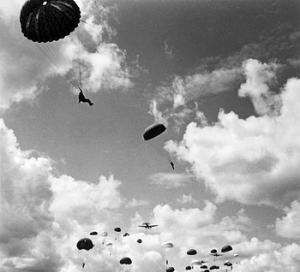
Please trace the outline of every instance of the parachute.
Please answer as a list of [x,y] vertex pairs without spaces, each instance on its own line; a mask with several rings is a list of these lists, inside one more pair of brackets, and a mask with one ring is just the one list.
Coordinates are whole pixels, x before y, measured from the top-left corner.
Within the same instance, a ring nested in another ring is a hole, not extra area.
[[94,231],[89,234],[93,236],[97,235],[99,234],[95,231]]
[[219,269],[219,266],[213,265],[208,269],[213,270]]
[[138,243],[142,243],[142,239],[138,239],[137,242]]
[[187,251],[187,255],[196,255],[197,253],[198,252],[194,249],[190,249]]
[[207,269],[209,267],[206,265],[201,265],[200,268],[203,269]]
[[21,29],[25,37],[35,42],[42,43],[56,41],[63,38],[68,35],[77,28],[80,21],[81,13],[79,8],[76,3],[72,0],[27,0],[21,10],[20,17]]
[[123,237],[126,237],[131,235],[129,233],[125,233],[124,235],[123,233]]
[[80,239],[77,243],[77,248],[80,250],[85,249],[83,250],[87,250],[87,251],[93,248],[94,246],[92,241],[88,238],[82,238],[84,239]]
[[120,264],[123,264],[128,265],[132,264],[132,260],[128,257],[125,257],[120,260]]
[[228,252],[232,250],[232,246],[230,245],[226,245],[222,247],[221,252],[224,253]]
[[168,267],[166,270],[166,272],[174,272],[175,271],[174,267]]
[[173,248],[174,247],[173,243],[169,242],[166,242],[161,245],[165,248]]
[[151,139],[156,137],[161,134],[166,130],[166,127],[162,124],[154,124],[145,129],[145,131],[143,135],[144,140],[147,141]]
[[186,266],[185,270],[186,269],[187,270],[191,270],[192,269],[191,266]]
[[217,253],[217,249],[213,249],[209,252],[212,254],[216,254]]
[[121,232],[121,228],[117,227],[113,230],[116,232]]

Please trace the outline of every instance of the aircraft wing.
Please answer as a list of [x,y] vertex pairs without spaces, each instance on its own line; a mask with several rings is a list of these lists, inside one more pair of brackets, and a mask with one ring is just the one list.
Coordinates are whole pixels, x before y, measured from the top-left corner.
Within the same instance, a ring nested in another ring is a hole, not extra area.
[[142,227],[146,228],[146,226],[142,225],[141,225],[137,227]]
[[148,227],[155,227],[159,225],[157,225],[151,225]]

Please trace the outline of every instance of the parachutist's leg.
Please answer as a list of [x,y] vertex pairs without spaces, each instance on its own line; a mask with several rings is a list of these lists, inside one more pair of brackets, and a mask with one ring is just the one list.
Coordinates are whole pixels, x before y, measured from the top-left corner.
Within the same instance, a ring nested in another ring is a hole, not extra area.
[[86,99],[86,101],[91,107],[93,104],[90,99]]

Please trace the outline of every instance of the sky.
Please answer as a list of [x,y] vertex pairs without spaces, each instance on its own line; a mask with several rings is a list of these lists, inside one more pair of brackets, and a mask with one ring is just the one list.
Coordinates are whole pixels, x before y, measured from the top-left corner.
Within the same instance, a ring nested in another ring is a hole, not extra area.
[[[300,272],[300,126],[300,2],[296,0],[121,0],[112,1],[76,0],[81,12],[82,20],[77,29],[67,37],[57,42],[38,44],[26,39],[21,32],[19,16],[24,0],[11,0],[0,2],[0,248],[0,272],[35,271],[43,272],[110,271],[133,272],[142,270],[157,272],[165,270],[165,260],[179,272],[196,259],[220,265],[220,271],[226,271],[223,264],[227,259],[233,263],[233,272]],[[167,128],[166,132],[146,143],[142,137],[145,129],[153,123],[163,123]],[[77,241],[85,237],[93,238],[94,249],[85,252],[76,248]],[[212,248],[219,249],[229,243],[234,249],[215,260],[208,254]],[[78,104],[78,90],[75,85],[80,82],[86,96],[92,100],[95,105]],[[150,231],[136,227],[143,222],[150,222],[160,225]],[[127,255],[134,262],[128,267],[121,266],[118,261]],[[90,236],[90,231],[108,232],[108,237]],[[132,235],[125,237],[114,232],[115,226]],[[187,256],[186,251],[193,248],[199,253],[195,256]],[[161,245],[166,242],[173,242],[174,248],[166,249]],[[171,168],[170,161],[175,163],[175,171]],[[113,242],[112,247],[104,245],[108,242]],[[142,244],[135,243],[140,237]]]

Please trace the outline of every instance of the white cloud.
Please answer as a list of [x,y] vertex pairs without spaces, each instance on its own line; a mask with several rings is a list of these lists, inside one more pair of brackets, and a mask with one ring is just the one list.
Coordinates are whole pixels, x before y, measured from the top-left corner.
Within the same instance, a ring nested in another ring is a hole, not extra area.
[[276,80],[276,70],[278,69],[279,65],[272,63],[271,64],[261,63],[257,60],[253,59],[249,59],[243,63],[243,68],[246,78],[246,82],[241,85],[238,91],[240,97],[250,97],[254,105],[255,109],[258,114],[277,113],[280,109],[280,96],[275,94],[270,91],[269,86],[271,84]]
[[285,208],[285,215],[281,219],[277,219],[276,222],[276,230],[277,234],[283,237],[295,239],[300,239],[300,203],[297,201],[293,201],[290,207]]
[[156,173],[150,177],[151,183],[151,184],[160,185],[166,187],[167,189],[183,187],[187,185],[186,184],[191,182],[192,180],[191,178],[192,176],[188,174],[160,173]]
[[197,200],[194,199],[192,195],[193,194],[183,194],[182,196],[177,199],[177,202],[181,204],[193,204],[197,203]]
[[299,180],[300,174],[299,170],[300,158],[300,129],[298,125],[300,114],[300,91],[300,79],[293,78],[288,80],[280,96],[282,104],[280,115],[276,116],[262,116],[258,117],[252,116],[244,120],[240,118],[233,112],[226,113],[220,110],[217,123],[210,126],[200,127],[194,122],[190,123],[187,127],[182,141],[178,144],[172,141],[168,142],[167,149],[177,154],[178,158],[191,163],[194,172],[198,178],[205,181],[206,185],[215,193],[219,201],[229,199],[248,204],[258,204],[279,205],[293,200],[299,196],[300,189]]
[[131,199],[126,205],[127,208],[133,208],[143,206],[145,206],[149,204],[149,202],[145,200],[139,200],[135,198]]

